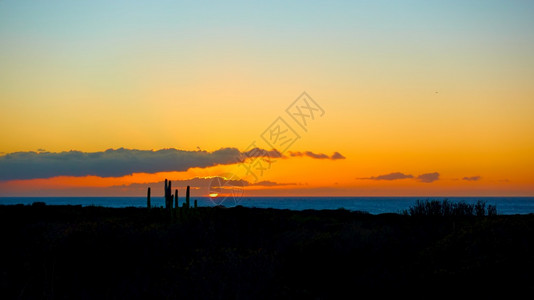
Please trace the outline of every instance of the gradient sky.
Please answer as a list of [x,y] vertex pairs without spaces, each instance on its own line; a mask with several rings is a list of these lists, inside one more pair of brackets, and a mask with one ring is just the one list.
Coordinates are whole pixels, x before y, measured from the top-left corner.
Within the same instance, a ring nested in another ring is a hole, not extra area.
[[[63,195],[144,195],[147,186],[152,186],[157,196],[162,179],[177,180],[178,186],[198,184],[192,193],[206,196],[206,179],[231,172],[246,181],[246,195],[377,196],[534,195],[534,1],[260,1],[0,1],[0,9],[0,196]],[[243,155],[254,140],[261,149],[272,150],[260,137],[279,116],[301,137],[277,159],[258,179],[246,173],[243,163],[232,162],[219,155],[220,148]],[[304,131],[285,111],[305,90],[325,113],[310,121]],[[160,167],[160,149],[176,149],[176,156],[164,167]],[[124,166],[134,166],[117,175],[102,166]],[[52,156],[61,162],[56,165],[43,163]],[[69,160],[75,150],[83,160]],[[331,159],[337,151],[343,159]]]

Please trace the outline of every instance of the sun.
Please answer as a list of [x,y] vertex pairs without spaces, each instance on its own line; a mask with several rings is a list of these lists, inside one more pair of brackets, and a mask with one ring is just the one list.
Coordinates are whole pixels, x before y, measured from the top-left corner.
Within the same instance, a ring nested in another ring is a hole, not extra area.
[[218,193],[210,193],[209,196],[211,198],[216,198],[218,195]]

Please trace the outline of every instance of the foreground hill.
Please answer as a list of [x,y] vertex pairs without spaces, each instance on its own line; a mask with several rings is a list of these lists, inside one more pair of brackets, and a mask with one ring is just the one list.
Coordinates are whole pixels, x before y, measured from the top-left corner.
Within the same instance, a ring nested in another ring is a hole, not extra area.
[[497,297],[534,293],[534,215],[475,217],[417,217],[392,214],[376,215],[342,210],[320,211],[300,211],[242,208],[198,208],[183,212],[173,218],[164,209],[86,207],[70,206],[0,206],[0,295],[3,299],[20,298],[82,298],[91,299],[114,298],[251,299],[294,298],[330,299],[335,298],[352,298],[371,294],[376,296],[401,295],[423,298],[435,298],[455,296]]

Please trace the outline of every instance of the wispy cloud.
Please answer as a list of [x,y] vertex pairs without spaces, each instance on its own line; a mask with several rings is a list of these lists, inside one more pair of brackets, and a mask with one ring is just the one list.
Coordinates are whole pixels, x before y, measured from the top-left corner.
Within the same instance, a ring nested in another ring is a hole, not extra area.
[[248,151],[242,152],[243,158],[255,158],[259,157],[270,158],[280,158],[283,156],[282,155],[279,151],[275,149],[271,150],[267,150],[259,148],[256,147]]
[[356,179],[371,180],[385,180],[389,181],[407,179],[414,179],[418,181],[426,183],[430,183],[439,180],[439,178],[440,174],[438,172],[422,174],[416,177],[412,176],[414,175],[407,174],[400,172],[394,172],[392,173],[375,176],[362,178],[358,178]]
[[[147,188],[151,187],[152,196],[157,197],[162,196],[164,192],[164,181],[157,181],[141,183],[129,183],[113,185],[99,186],[71,185],[52,185],[26,184],[21,188],[20,184],[14,186],[5,181],[0,181],[0,196],[46,196],[79,196],[80,194],[90,196],[142,196],[146,195]],[[214,177],[197,177],[186,179],[176,180],[172,180],[172,189],[178,189],[180,197],[185,196],[185,187],[190,186],[192,190],[190,195],[199,197],[207,196],[209,192],[213,190],[212,187],[219,188],[220,191],[229,190],[235,187],[242,187],[245,189],[250,186],[250,192],[253,193],[258,190],[276,190],[276,187],[293,186],[297,187],[300,184],[270,181],[249,182],[243,179],[232,180],[219,176]]]
[[[181,194],[186,187],[189,186],[193,189],[192,194],[198,196],[205,196],[212,191],[222,191],[229,190],[236,187],[240,188],[253,187],[272,187],[298,185],[295,183],[283,183],[272,181],[249,182],[249,181],[242,179],[231,179],[220,176],[215,176],[213,177],[196,177],[188,179],[176,180],[171,180],[172,184],[172,189],[179,189]],[[153,195],[159,195],[163,194],[164,181],[158,181],[160,182],[144,183],[134,183],[100,188],[96,188],[97,190],[113,192],[109,194],[114,194],[119,191],[123,192],[126,191],[136,192],[139,194],[146,191],[148,187],[152,187]]]
[[371,177],[363,178],[358,178],[360,179],[379,180],[395,180],[404,179],[413,178],[413,175],[406,174],[399,172],[394,172],[392,173],[381,175]]
[[463,177],[462,180],[469,181],[477,181],[481,179],[481,176],[472,176],[470,177]]
[[329,157],[329,156],[323,153],[314,153],[310,151],[306,151],[305,154],[307,156],[316,159],[328,159]]
[[427,183],[431,183],[435,181],[439,180],[440,174],[437,172],[433,172],[435,173],[428,173],[419,175],[416,179],[421,182]]
[[330,158],[333,160],[342,159],[344,159],[347,158],[338,152],[335,152]]
[[302,152],[296,151],[298,152],[291,152],[290,150],[289,155],[291,157],[305,157],[303,156],[309,157],[315,159],[329,159],[333,160],[342,159],[346,159],[343,155],[338,152],[334,152],[334,154],[330,156],[326,154],[322,153],[315,153],[311,151],[306,151]]
[[296,183],[282,183],[271,181],[261,181],[254,183],[250,183],[247,185],[254,186],[262,186],[264,187],[279,186],[296,185]]
[[[231,179],[220,176],[214,176],[212,177],[195,177],[190,179],[178,180],[171,180],[173,186],[177,187],[181,187],[190,186],[196,188],[207,188],[211,186],[218,186],[222,187],[241,186],[245,187],[248,186],[278,186],[297,185],[294,183],[282,183],[271,181],[267,181],[252,182],[242,179]],[[148,186],[164,186],[164,181],[148,184],[132,184],[128,186],[139,186],[139,185],[143,187]]]

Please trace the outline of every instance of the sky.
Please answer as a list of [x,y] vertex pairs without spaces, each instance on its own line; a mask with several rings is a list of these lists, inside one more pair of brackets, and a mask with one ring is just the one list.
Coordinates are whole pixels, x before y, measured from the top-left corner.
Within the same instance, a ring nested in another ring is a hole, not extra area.
[[206,196],[221,179],[229,186],[239,185],[247,196],[534,196],[534,1],[71,1],[24,1],[0,0],[0,196],[143,196],[150,185],[155,196],[163,194],[163,179],[171,179],[179,189],[191,184],[193,195]]

